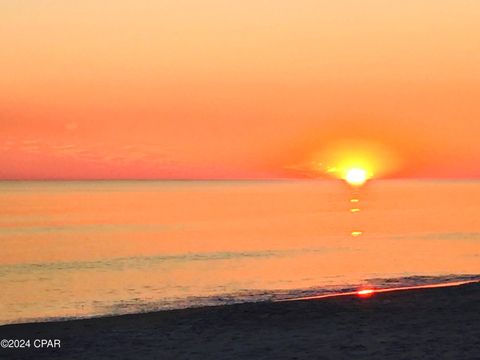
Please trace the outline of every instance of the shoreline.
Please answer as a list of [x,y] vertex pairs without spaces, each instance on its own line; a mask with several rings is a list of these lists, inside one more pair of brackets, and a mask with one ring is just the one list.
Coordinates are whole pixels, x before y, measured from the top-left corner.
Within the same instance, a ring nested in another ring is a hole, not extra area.
[[[22,321],[18,322],[0,323],[0,328],[7,326],[64,322],[100,319],[115,317],[120,317],[124,316],[166,312],[191,309],[214,308],[228,306],[245,304],[266,303],[287,302],[309,300],[319,300],[329,298],[336,298],[346,296],[358,296],[367,297],[381,293],[402,291],[409,290],[419,290],[433,288],[440,288],[458,286],[473,283],[480,283],[480,279],[472,279],[429,284],[407,286],[403,286],[388,288],[376,288],[374,285],[361,287],[356,291],[336,292],[324,294],[307,296],[296,297],[281,299],[276,299],[253,301],[245,301],[227,304],[203,305],[164,309],[159,309],[140,312],[130,312],[115,314],[100,314],[80,316],[52,317],[33,319],[21,319]],[[367,294],[362,294],[361,290],[369,289]]]
[[0,354],[5,354],[10,359],[85,359],[122,359],[126,358],[163,359],[310,359],[374,358],[385,359],[423,358],[430,359],[474,359],[480,357],[480,282],[459,285],[374,293],[371,297],[364,298],[354,295],[345,295],[327,298],[290,301],[249,303],[174,310],[86,319],[36,323],[0,325],[0,339],[61,339],[61,349],[0,349]]

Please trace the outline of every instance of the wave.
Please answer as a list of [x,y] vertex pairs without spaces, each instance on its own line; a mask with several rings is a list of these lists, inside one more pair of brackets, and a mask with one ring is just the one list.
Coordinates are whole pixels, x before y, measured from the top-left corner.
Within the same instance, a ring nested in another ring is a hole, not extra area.
[[78,270],[97,270],[101,269],[120,270],[127,268],[144,268],[153,265],[165,262],[186,261],[206,261],[225,260],[247,258],[283,257],[308,253],[322,253],[334,251],[352,251],[356,250],[352,248],[340,247],[335,248],[330,247],[326,248],[314,248],[296,249],[274,250],[247,251],[239,252],[232,251],[220,252],[192,253],[150,256],[142,256],[124,257],[87,261],[53,262],[0,265],[0,277],[12,274],[16,274],[47,271]]

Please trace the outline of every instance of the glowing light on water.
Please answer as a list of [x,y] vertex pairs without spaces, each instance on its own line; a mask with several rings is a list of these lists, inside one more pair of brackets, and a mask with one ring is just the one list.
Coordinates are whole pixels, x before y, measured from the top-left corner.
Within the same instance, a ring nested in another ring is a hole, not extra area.
[[368,297],[372,296],[375,292],[375,290],[371,289],[363,289],[356,292],[359,297]]

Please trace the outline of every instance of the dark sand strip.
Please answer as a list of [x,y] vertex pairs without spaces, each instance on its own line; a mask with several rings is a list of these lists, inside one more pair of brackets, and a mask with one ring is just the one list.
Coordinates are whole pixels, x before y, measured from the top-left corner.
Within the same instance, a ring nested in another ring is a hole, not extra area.
[[379,293],[365,299],[354,295],[312,300],[247,304],[179,310],[104,318],[59,322],[9,325],[0,327],[0,339],[62,339],[62,349],[49,350],[45,349],[0,350],[0,359],[309,359],[480,359],[480,283],[472,283],[459,286]]

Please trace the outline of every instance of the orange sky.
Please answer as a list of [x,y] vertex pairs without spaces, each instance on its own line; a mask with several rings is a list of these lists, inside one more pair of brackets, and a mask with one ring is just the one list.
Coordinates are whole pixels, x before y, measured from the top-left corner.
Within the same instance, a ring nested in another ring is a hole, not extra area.
[[396,165],[384,176],[421,177],[480,177],[480,24],[480,2],[460,0],[405,0],[401,1],[369,0],[302,1],[276,0],[214,1],[98,0],[25,0],[0,2],[0,178],[231,178],[296,177],[320,175],[311,165],[314,161],[329,162],[323,157],[337,143],[347,144],[368,143],[388,150],[381,157],[385,166],[393,153]]

